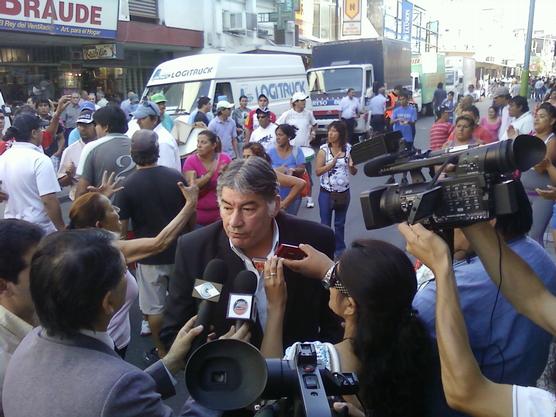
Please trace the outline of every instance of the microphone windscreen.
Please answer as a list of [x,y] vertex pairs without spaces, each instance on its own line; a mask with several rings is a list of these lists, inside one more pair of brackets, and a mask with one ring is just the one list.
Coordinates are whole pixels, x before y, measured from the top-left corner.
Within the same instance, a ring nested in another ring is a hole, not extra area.
[[247,294],[254,294],[256,291],[258,282],[257,277],[254,272],[248,270],[244,270],[239,272],[234,281],[232,287],[232,293]]
[[215,283],[223,283],[227,275],[227,267],[225,262],[221,259],[214,258],[210,261],[205,268],[203,275],[203,280]]

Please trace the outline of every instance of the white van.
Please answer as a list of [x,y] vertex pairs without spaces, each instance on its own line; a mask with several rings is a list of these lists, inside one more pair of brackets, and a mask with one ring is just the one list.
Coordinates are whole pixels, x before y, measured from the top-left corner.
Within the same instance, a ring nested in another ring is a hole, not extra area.
[[[307,80],[303,63],[301,57],[293,55],[269,54],[224,54],[204,54],[188,56],[164,62],[154,70],[143,96],[163,92],[167,99],[166,108],[169,115],[182,121],[197,108],[197,99],[202,96],[209,96],[214,104],[220,100],[226,100],[239,106],[239,98],[242,94],[248,97],[248,107],[253,109],[258,106],[257,102],[259,94],[265,94],[269,100],[269,108],[278,116],[290,108],[290,98],[296,92],[307,92]],[[193,151],[197,140],[194,144],[190,143],[186,153]],[[182,137],[177,139],[183,143],[192,141]],[[180,150],[183,156],[184,151]]]
[[205,54],[188,56],[164,62],[155,69],[147,85],[146,95],[150,95],[162,91],[168,100],[166,107],[170,115],[178,115],[187,114],[196,109],[197,99],[202,96],[208,96],[214,101],[221,99],[238,104],[240,95],[246,95],[249,100],[248,106],[256,108],[258,94],[265,94],[270,101],[269,108],[278,115],[290,108],[290,98],[297,91],[307,92],[307,81],[301,57],[293,55],[267,54],[228,54]]

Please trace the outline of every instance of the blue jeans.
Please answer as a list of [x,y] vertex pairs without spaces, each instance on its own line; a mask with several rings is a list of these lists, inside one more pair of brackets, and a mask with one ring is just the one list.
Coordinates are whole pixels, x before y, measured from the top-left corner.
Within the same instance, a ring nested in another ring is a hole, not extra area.
[[350,198],[349,190],[347,191],[348,195],[348,203],[344,208],[338,209],[333,209],[332,206],[331,193],[321,188],[318,199],[321,223],[330,227],[332,222],[332,213],[334,210],[335,251],[335,255],[338,256],[344,251],[346,247],[344,239],[345,233],[345,223],[347,211],[349,206]]
[[299,195],[287,208],[285,211],[286,211],[286,213],[293,215],[297,215],[301,204],[301,198]]

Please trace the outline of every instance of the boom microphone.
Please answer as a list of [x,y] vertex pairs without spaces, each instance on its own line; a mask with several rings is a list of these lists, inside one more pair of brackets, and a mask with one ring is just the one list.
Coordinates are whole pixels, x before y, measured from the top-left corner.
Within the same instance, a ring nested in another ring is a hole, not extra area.
[[227,312],[227,319],[236,319],[236,332],[244,322],[253,322],[256,318],[255,300],[254,295],[256,291],[258,282],[256,274],[253,272],[248,270],[240,271],[233,282],[233,287],[230,293],[230,297]]
[[203,279],[197,279],[195,282],[192,296],[196,298],[202,299],[198,309],[197,316],[194,326],[203,325],[203,332],[193,340],[190,352],[192,352],[205,343],[209,332],[211,311],[213,307],[219,300],[222,289],[222,284],[227,275],[227,267],[224,261],[220,259],[212,259],[205,268],[203,275]]

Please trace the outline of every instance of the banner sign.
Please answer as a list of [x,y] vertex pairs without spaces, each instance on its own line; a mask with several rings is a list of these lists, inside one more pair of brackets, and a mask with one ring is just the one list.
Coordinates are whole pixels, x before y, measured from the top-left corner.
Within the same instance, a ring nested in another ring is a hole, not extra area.
[[37,33],[53,35],[112,39],[116,38],[118,14],[117,0],[79,0],[75,1],[67,0],[0,0],[0,30]]
[[402,3],[401,27],[401,40],[408,42],[411,42],[411,34],[413,22],[413,15],[412,17],[413,9],[413,4],[409,2],[404,0]]
[[102,44],[98,45],[88,45],[83,47],[83,59],[86,60],[119,59],[123,59],[123,52],[121,47],[117,44]]
[[342,19],[343,23],[342,28],[342,36],[361,35],[361,23],[362,17],[361,0],[344,0],[343,5],[343,14]]

